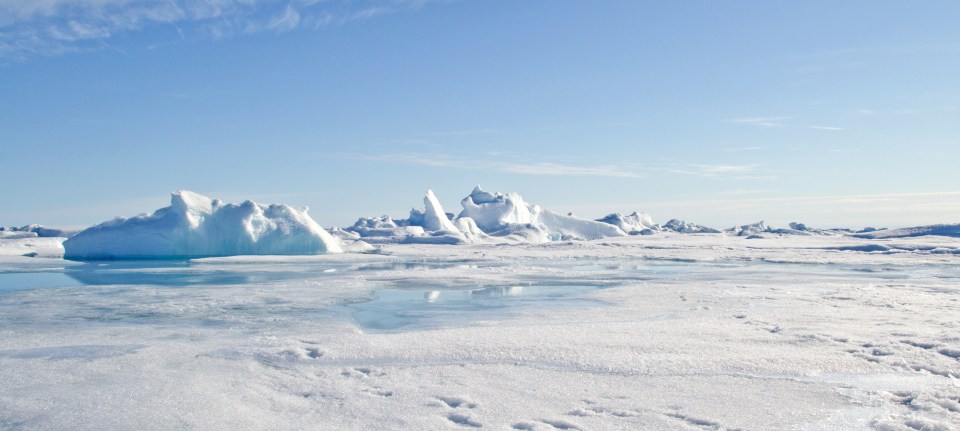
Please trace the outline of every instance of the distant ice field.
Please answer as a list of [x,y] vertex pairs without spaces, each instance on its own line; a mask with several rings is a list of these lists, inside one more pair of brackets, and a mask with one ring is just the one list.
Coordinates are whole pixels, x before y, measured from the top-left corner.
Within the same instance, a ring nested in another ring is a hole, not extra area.
[[662,235],[541,244],[385,245],[381,253],[308,256],[249,256],[187,260],[70,262],[56,258],[55,243],[2,243],[0,249],[36,249],[38,256],[0,255],[0,429],[466,429],[567,430],[650,429],[711,430],[821,429],[948,430],[960,428],[960,246],[954,238],[931,237],[884,240],[831,237],[749,239],[719,235]]

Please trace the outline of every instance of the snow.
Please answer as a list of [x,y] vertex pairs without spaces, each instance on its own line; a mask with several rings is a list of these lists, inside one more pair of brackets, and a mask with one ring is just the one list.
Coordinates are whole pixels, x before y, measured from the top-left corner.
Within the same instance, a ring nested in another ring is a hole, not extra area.
[[934,235],[952,237],[960,237],[960,224],[938,224],[932,225],[897,229],[877,230],[872,230],[859,233],[855,235],[856,237],[873,239],[910,237]]
[[682,220],[676,219],[671,219],[661,227],[661,230],[682,233],[720,233],[720,231],[704,226],[692,223],[688,223]]
[[625,236],[627,234],[619,228],[610,224],[592,220],[582,219],[574,216],[564,215],[548,210],[542,210],[539,214],[538,220],[552,236],[556,240],[567,240],[571,239],[582,240],[592,240],[613,237]]
[[632,235],[644,233],[651,233],[660,229],[654,222],[651,216],[644,212],[635,212],[628,215],[624,215],[619,213],[612,213],[596,221],[614,225],[621,229],[622,231]]
[[461,201],[463,209],[459,217],[471,217],[479,228],[488,234],[502,230],[512,225],[532,225],[536,223],[541,210],[539,206],[527,204],[519,194],[512,192],[506,194],[500,193],[492,193],[483,191],[478,184],[471,193]]
[[424,200],[425,210],[423,222],[424,231],[443,231],[453,233],[458,233],[460,232],[447,217],[442,207],[438,201],[432,190],[427,190]]
[[87,229],[68,239],[63,244],[66,258],[79,260],[100,259],[176,258],[252,254],[312,254],[341,252],[339,241],[324,230],[307,214],[307,209],[298,209],[285,205],[261,205],[249,200],[239,204],[228,204],[188,191],[181,191],[171,194],[171,205],[151,213],[129,218],[118,218]]
[[762,221],[760,221],[752,224],[733,227],[724,231],[726,233],[746,237],[754,236],[769,232],[773,230]]
[[[652,236],[521,244],[479,243],[453,247],[415,244],[385,244],[377,254],[217,257],[181,262],[69,262],[53,257],[0,256],[0,429],[472,429],[960,429],[960,371],[958,331],[960,254],[937,252],[957,249],[956,239],[939,236],[876,240],[839,236],[774,236],[756,240],[724,235],[685,235],[666,231]],[[397,323],[374,328],[365,317],[373,309]],[[883,253],[856,251],[863,244],[883,244],[890,249]],[[32,288],[4,289],[33,276],[41,277]],[[2,240],[21,248],[49,238]]]
[[544,242],[552,240],[587,240],[623,236],[627,234],[614,225],[557,213],[526,203],[520,195],[514,192],[504,194],[487,192],[478,186],[460,202],[464,208],[456,218],[445,212],[432,190],[427,190],[423,209],[412,208],[409,219],[395,220],[386,215],[375,218],[361,218],[348,230],[356,233],[365,240],[380,244],[396,243],[417,244],[460,244],[491,241],[496,242]]
[[36,237],[57,237],[66,238],[74,235],[83,229],[69,228],[60,228],[43,226],[38,224],[25,225],[27,226],[6,228],[0,226],[0,239],[4,238],[6,239]]

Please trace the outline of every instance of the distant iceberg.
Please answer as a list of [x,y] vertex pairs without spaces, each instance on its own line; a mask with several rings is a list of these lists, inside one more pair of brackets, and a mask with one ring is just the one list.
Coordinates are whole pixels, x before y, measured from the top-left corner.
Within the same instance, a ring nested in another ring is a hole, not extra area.
[[615,225],[558,213],[543,209],[539,206],[526,203],[520,195],[514,192],[507,193],[487,192],[476,186],[472,192],[460,202],[463,208],[458,218],[469,217],[475,221],[477,226],[489,236],[510,238],[532,242],[543,242],[553,240],[589,240],[625,236],[625,232]]
[[668,231],[682,233],[720,233],[720,231],[715,229],[677,219],[671,219],[660,228],[664,231]]
[[298,209],[285,205],[261,205],[249,200],[239,204],[228,204],[188,191],[177,191],[171,195],[171,205],[153,212],[126,219],[118,218],[84,230],[63,242],[66,259],[80,260],[113,259],[187,258],[240,255],[306,255],[342,252],[340,242],[321,227],[308,215],[306,208]]
[[866,230],[859,232],[853,236],[860,238],[872,239],[899,238],[935,235],[955,238],[960,237],[960,224],[939,224],[932,225],[893,229],[875,230]]
[[506,193],[493,193],[485,191],[478,186],[460,202],[463,209],[457,217],[445,212],[431,189],[427,191],[422,209],[413,208],[408,219],[393,219],[387,216],[361,218],[346,230],[357,234],[366,242],[381,243],[464,244],[490,240],[522,242],[545,242],[553,240],[588,240],[627,235],[624,231],[615,225],[558,213],[543,209],[539,206],[526,203],[520,195],[514,192]]
[[628,215],[617,213],[610,214],[596,221],[616,226],[626,233],[631,235],[646,234],[651,234],[662,229],[654,223],[652,217],[648,214],[644,212],[635,212]]

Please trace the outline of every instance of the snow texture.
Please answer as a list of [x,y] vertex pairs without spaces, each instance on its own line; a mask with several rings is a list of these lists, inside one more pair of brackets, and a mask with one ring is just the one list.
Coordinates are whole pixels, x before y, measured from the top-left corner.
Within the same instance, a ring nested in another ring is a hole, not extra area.
[[[0,430],[139,429],[499,430],[960,430],[960,300],[960,255],[956,238],[937,236],[876,240],[839,236],[775,236],[753,240],[727,235],[686,235],[664,232],[645,237],[627,236],[592,241],[510,245],[483,243],[448,246],[386,244],[381,253],[298,256],[233,256],[178,262],[71,262],[43,255],[56,251],[53,238],[0,239],[0,290]],[[880,243],[889,250],[873,253],[859,246]],[[39,253],[31,259],[13,254],[32,249]]]
[[285,205],[261,205],[249,200],[239,204],[228,204],[188,191],[178,191],[171,195],[171,205],[151,213],[129,218],[118,218],[87,229],[68,239],[63,244],[66,258],[75,260],[192,258],[197,257],[243,255],[289,255],[335,253],[341,252],[340,243],[309,217],[306,208],[298,209]]
[[923,236],[934,235],[952,237],[960,237],[960,224],[939,224],[933,225],[896,229],[882,230],[875,230],[867,232],[862,232],[855,235],[856,237],[873,239],[892,238],[899,238]]

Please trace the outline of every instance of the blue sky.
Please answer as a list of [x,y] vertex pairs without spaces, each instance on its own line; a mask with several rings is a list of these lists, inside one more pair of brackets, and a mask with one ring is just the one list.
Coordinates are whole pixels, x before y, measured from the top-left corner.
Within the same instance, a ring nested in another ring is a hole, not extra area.
[[610,1],[250,0],[0,0],[0,196],[0,225],[85,225],[164,207],[172,190],[187,189],[231,201],[245,200],[310,206],[313,217],[323,225],[350,225],[357,217],[384,214],[402,217],[433,187],[447,211],[459,211],[459,201],[477,183],[490,190],[514,191],[547,208],[593,218],[611,212],[648,211],[660,223],[675,217],[720,228],[762,220],[776,225],[798,220],[814,226],[897,226],[960,221],[960,8],[956,1]]

